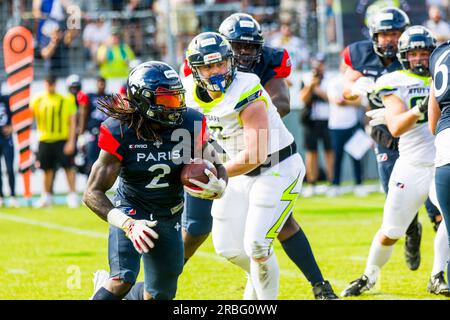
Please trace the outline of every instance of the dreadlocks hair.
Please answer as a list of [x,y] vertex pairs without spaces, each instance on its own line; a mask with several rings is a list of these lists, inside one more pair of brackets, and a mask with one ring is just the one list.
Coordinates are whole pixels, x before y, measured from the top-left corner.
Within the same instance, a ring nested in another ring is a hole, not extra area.
[[119,120],[121,123],[121,133],[123,137],[122,126],[124,124],[135,130],[138,139],[154,141],[161,139],[159,137],[151,127],[151,122],[141,114],[135,102],[118,94],[114,94],[110,96],[105,96],[99,99],[97,108],[109,117]]

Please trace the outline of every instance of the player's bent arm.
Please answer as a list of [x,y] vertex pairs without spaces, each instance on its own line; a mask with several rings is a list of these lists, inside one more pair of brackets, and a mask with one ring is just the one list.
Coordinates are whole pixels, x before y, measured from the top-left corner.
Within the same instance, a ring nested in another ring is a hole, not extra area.
[[222,163],[222,162],[219,155],[215,149],[209,142],[205,142],[203,146],[203,151],[204,159],[208,160],[208,161],[212,162],[217,170],[217,178],[219,179],[223,179],[227,184],[228,182],[228,175],[226,169]]
[[435,96],[433,81],[430,86],[431,88],[428,105],[428,122],[429,128],[432,134],[434,135],[436,131],[436,129],[437,123],[441,115],[441,113],[438,102]]
[[271,78],[264,86],[265,90],[267,91],[272,101],[281,117],[286,116],[290,111],[290,94],[287,82],[284,78]]
[[400,98],[394,94],[390,94],[383,97],[383,102],[386,108],[385,119],[389,130],[394,137],[398,137],[412,128],[419,118],[421,116],[416,114],[411,110],[407,110],[404,101]]
[[266,105],[264,101],[260,100],[251,103],[241,112],[240,117],[242,121],[244,132],[244,139],[245,149],[240,152],[233,158],[228,161],[224,164],[229,177],[237,176],[247,173],[261,165],[267,159],[268,153],[268,142],[269,138],[268,125],[268,114],[266,111]]
[[344,75],[344,82],[343,97],[348,100],[354,100],[358,98],[358,95],[353,95],[351,94],[352,88],[355,83],[359,78],[363,76],[364,75],[360,72],[351,68],[352,67],[348,67],[345,72]]
[[121,163],[117,157],[101,149],[98,160],[94,163],[87,182],[87,187],[82,199],[86,205],[103,220],[107,221],[108,214],[114,207],[113,205],[106,195],[106,193],[114,184],[119,174],[121,166]]

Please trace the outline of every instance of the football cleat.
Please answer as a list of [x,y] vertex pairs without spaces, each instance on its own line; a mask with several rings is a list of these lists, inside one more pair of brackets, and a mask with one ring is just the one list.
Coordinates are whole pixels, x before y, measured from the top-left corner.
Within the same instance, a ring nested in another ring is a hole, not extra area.
[[427,287],[427,291],[434,294],[439,295],[450,296],[450,291],[448,286],[444,278],[444,272],[442,271],[431,277],[428,283]]
[[93,298],[97,292],[104,284],[109,278],[110,277],[109,273],[105,270],[97,270],[94,274],[93,285],[94,283],[94,291],[91,297],[90,296],[90,300],[93,300]]
[[406,263],[409,269],[414,271],[418,269],[420,265],[421,259],[420,251],[420,247],[422,232],[422,226],[420,222],[418,222],[417,227],[415,232],[406,235],[405,242],[405,255]]
[[366,275],[362,275],[361,277],[351,282],[344,290],[341,294],[342,297],[357,296],[358,296],[362,293],[369,290],[373,287],[375,283],[371,283]]
[[318,283],[315,284],[312,289],[313,291],[314,296],[316,300],[339,300],[338,296],[335,294],[329,282],[325,280],[325,281]]

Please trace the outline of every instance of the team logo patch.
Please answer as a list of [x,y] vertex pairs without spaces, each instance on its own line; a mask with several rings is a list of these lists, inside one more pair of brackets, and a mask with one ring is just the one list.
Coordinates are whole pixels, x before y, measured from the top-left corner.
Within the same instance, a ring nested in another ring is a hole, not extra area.
[[177,73],[173,70],[167,70],[163,72],[165,73],[163,74],[167,77],[166,78],[170,79],[173,78],[178,78],[178,77]]
[[388,155],[385,153],[380,153],[382,154],[378,154],[377,157],[377,162],[383,162],[388,160]]
[[216,42],[215,38],[209,38],[202,40],[200,43],[200,47],[204,47],[214,45],[216,44]]
[[180,231],[181,225],[177,222],[175,226],[174,227],[178,233],[179,229]]
[[253,21],[241,20],[243,21],[239,21],[239,23],[240,27],[245,28],[254,28],[255,25]]
[[128,211],[128,215],[132,216],[135,215],[136,215],[136,209],[133,208]]
[[286,60],[286,65],[287,67],[291,66],[291,59],[290,58]]
[[213,62],[222,60],[222,57],[220,52],[216,52],[214,53],[208,54],[204,56],[204,63],[211,63]]

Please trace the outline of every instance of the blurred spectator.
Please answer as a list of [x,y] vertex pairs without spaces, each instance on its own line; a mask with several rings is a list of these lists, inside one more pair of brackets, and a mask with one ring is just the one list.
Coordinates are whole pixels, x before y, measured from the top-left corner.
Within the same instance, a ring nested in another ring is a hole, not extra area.
[[160,1],[156,2],[155,9],[158,18],[157,21],[157,27],[156,40],[161,52],[163,61],[168,58],[167,45],[167,31],[166,27],[167,23],[167,19],[171,19],[171,30],[175,38],[176,53],[177,63],[181,63],[184,59],[185,50],[192,39],[198,32],[199,22],[194,7],[193,0],[169,0],[170,2],[171,15],[168,14],[164,5],[164,1]]
[[115,78],[127,78],[129,71],[129,62],[135,59],[135,54],[128,44],[123,41],[123,35],[118,27],[113,27],[111,31],[111,35],[106,44],[100,46],[97,53],[97,61],[100,67],[100,75],[106,79]]
[[132,16],[135,12],[140,9],[139,4],[144,1],[138,0],[129,0],[125,8],[125,13],[127,17],[131,17],[125,25],[124,34],[124,41],[132,47],[134,51],[137,56],[141,56],[143,52],[143,36],[141,24],[143,22]]
[[43,34],[42,29],[48,21],[56,22],[59,25],[60,29],[64,29],[64,24],[65,20],[66,12],[70,6],[73,6],[73,3],[69,0],[33,0],[32,5],[32,10],[34,18],[38,20],[37,40],[39,44],[44,41],[41,37],[49,37],[49,35]]
[[292,34],[291,26],[289,22],[282,22],[280,26],[279,31],[273,34],[273,35],[269,40],[269,45],[275,47],[283,48],[287,50],[289,54],[291,60],[292,66],[294,70],[298,70],[302,69],[303,64],[308,62],[309,54],[306,43],[302,39]]
[[67,197],[67,203],[70,208],[76,208],[79,204],[78,197],[76,193],[75,184],[76,173],[74,167],[75,140],[76,138],[76,106],[73,99],[64,96],[56,92],[56,76],[49,74],[45,80],[45,91],[34,96],[30,102],[30,108],[36,123],[39,143],[37,155],[37,166],[44,171],[43,192],[40,198],[35,205],[37,207],[43,207],[52,205],[53,184],[56,170],[60,167],[64,168],[69,188],[69,193]]
[[99,77],[96,83],[96,92],[88,93],[89,99],[89,110],[87,123],[86,142],[86,173],[89,174],[93,164],[97,160],[100,150],[98,146],[98,137],[101,123],[108,117],[98,108],[98,100],[103,97],[107,95],[106,90],[106,79]]
[[[342,162],[344,154],[344,146],[357,130],[361,127],[359,121],[359,109],[361,105],[360,98],[352,101],[344,99],[342,95],[344,82],[344,74],[347,67],[343,60],[340,65],[340,72],[334,77],[330,79],[327,87],[327,91],[329,100],[330,110],[328,125],[332,144],[334,152],[334,176],[332,182],[332,186],[327,192],[328,196],[334,197],[340,194],[340,190]],[[355,183],[354,192],[356,196],[363,196],[367,195],[362,184],[362,172],[361,161],[352,158]]]
[[303,195],[307,197],[316,194],[315,186],[319,176],[318,149],[319,141],[322,141],[325,151],[326,173],[328,181],[332,182],[333,172],[333,153],[328,126],[329,110],[328,97],[326,92],[329,81],[329,75],[325,70],[325,56],[319,52],[312,60],[311,73],[305,74],[300,92],[300,98],[304,105],[300,120],[304,127],[304,141],[306,152],[305,162],[306,166],[306,179],[310,186],[304,188]]
[[63,31],[55,21],[47,20],[42,30],[45,37],[41,37],[42,41],[43,42],[39,43],[41,57],[44,59],[44,69],[46,74],[51,73],[59,77],[66,77],[70,72],[70,65],[68,57],[68,50],[77,32],[76,30],[69,30]]
[[[12,116],[9,105],[9,96],[0,95],[0,157],[3,157],[6,167],[7,172],[10,191],[10,196],[9,206],[14,207],[19,207],[19,204],[15,197],[15,183],[14,160],[14,144],[12,136],[13,129],[12,128]],[[0,206],[5,206],[3,189],[1,161],[0,162]]]
[[438,7],[440,10],[443,16],[443,19],[447,21],[450,16],[449,14],[450,12],[450,1],[448,0],[426,0],[426,3],[427,7],[433,6],[433,5]]
[[82,91],[82,84],[80,76],[76,74],[71,74],[66,80],[66,84],[69,94],[69,98],[71,97],[75,101],[77,108],[77,121],[76,119],[77,125],[76,131],[77,137],[85,131],[89,110],[89,98],[87,94]]
[[325,8],[326,20],[326,32],[328,44],[331,44],[336,43],[336,22],[334,13],[333,8],[333,1],[335,0],[326,0]]
[[84,46],[87,50],[89,59],[91,61],[90,65],[87,69],[92,69],[96,64],[96,54],[100,46],[106,42],[106,40],[110,38],[111,34],[111,26],[109,22],[105,22],[104,18],[100,16],[88,22],[84,28],[82,37]]
[[433,5],[429,7],[428,13],[429,19],[424,22],[424,26],[430,30],[436,39],[438,44],[440,44],[450,39],[450,27],[448,23],[441,19],[441,13],[439,7]]
[[124,10],[125,4],[125,0],[110,0],[111,9],[114,11],[120,11]]

